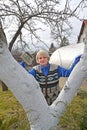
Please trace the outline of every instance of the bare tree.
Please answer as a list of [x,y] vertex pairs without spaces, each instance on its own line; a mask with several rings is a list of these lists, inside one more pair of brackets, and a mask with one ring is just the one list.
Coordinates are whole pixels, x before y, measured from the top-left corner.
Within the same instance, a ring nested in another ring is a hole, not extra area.
[[42,93],[38,83],[33,76],[28,73],[23,67],[19,65],[10,52],[5,41],[4,42],[5,36],[3,30],[0,23],[0,78],[9,88],[13,93],[19,102],[20,102],[24,109],[27,114],[28,119],[30,123],[31,130],[57,130],[57,126],[62,115],[72,100],[77,90],[80,86],[83,81],[87,75],[87,40],[85,43],[84,53],[80,61],[75,67],[68,79],[65,85],[57,98],[50,107],[48,105]]
[[[87,6],[86,0],[80,0],[80,1],[77,6],[73,9],[71,9],[71,5],[70,5],[73,0],[72,1],[66,0],[66,2],[64,8],[61,9],[60,7],[61,3],[60,2],[62,1],[54,0],[28,0],[30,1],[22,0],[6,0],[8,1],[1,0],[0,3],[0,17],[3,23],[4,29],[7,30],[8,28],[8,31],[6,32],[8,40],[9,46],[9,48],[10,52],[15,42],[16,43],[21,44],[23,48],[24,47],[28,45],[26,44],[29,44],[29,50],[30,48],[30,43],[35,46],[34,42],[35,43],[44,43],[47,47],[47,45],[41,38],[39,34],[38,36],[38,31],[45,31],[44,27],[45,25],[47,31],[49,27],[50,28],[50,32],[52,35],[52,36],[59,44],[62,43],[64,37],[66,37],[67,40],[69,35],[70,37],[70,31],[72,28],[72,27],[69,21],[70,18],[75,17],[79,18],[79,15],[77,15],[79,8],[80,10],[86,8]],[[9,33],[9,38],[8,36]]]

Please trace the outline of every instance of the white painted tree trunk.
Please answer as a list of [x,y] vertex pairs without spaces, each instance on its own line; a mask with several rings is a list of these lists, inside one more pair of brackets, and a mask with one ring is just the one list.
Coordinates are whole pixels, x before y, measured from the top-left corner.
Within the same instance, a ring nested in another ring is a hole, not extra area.
[[87,75],[87,44],[86,42],[84,53],[82,57],[80,62],[77,64],[67,81],[59,96],[58,97],[51,106],[48,106],[44,97],[39,86],[39,85],[32,75],[28,74],[28,72],[17,63],[12,56],[8,49],[6,44],[0,38],[0,80],[4,82],[9,88],[13,93],[17,99],[23,107],[27,114],[28,119],[30,123],[31,130],[57,130],[57,125],[63,113],[66,109],[67,105],[69,105],[69,104],[73,98],[77,90],[80,86],[84,79]]

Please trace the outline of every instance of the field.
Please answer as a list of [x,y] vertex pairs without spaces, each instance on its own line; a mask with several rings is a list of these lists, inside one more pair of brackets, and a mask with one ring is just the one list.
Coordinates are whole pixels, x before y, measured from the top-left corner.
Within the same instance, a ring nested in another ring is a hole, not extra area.
[[[30,130],[29,127],[27,118],[26,114],[23,109],[22,107],[10,91],[11,90],[9,90],[5,92],[2,91],[1,86],[0,88],[0,130]],[[58,126],[58,130],[87,130],[87,80],[85,80],[83,84],[83,88],[82,85],[80,89],[79,88],[79,93],[75,97],[65,113],[61,119],[59,124]],[[62,86],[66,79],[61,79],[60,85]]]

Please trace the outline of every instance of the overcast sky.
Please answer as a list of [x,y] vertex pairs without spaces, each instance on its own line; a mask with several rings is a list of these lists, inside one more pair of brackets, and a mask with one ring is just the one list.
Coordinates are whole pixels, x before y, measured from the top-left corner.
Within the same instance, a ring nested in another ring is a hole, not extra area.
[[[82,21],[81,21],[76,18],[74,18],[70,20],[71,24],[73,28],[71,35],[69,39],[70,43],[73,44],[73,43],[77,43],[78,35],[79,35],[82,24]],[[44,39],[48,45],[49,47],[50,43],[54,43],[55,45],[54,40],[53,41],[48,33],[48,30],[41,33],[42,32],[37,32],[43,35],[41,35],[42,39]],[[80,10],[77,11],[80,13],[80,19],[87,19],[87,9],[82,10],[81,8]],[[78,4],[81,0],[72,0],[71,4],[71,8],[74,10],[77,6]],[[65,1],[67,0],[60,0],[62,1],[61,4],[60,8],[62,9]],[[40,48],[40,43],[39,46]]]
[[[73,18],[72,20],[71,18],[71,23],[73,27],[72,35],[71,35],[70,39],[71,43],[73,43],[77,42],[78,35],[79,35],[82,24],[82,21],[79,20],[75,18]],[[87,19],[87,8],[85,9],[81,9],[78,11],[80,15],[80,19]],[[81,0],[70,0],[72,1],[71,4],[72,9],[74,10],[74,8],[76,8],[78,4]],[[65,3],[63,2],[67,0],[60,0],[62,1],[62,5]]]
[[[71,44],[74,43],[78,42],[77,41],[78,35],[79,35],[82,23],[82,21],[78,20],[75,18],[71,19],[70,21],[73,27],[73,30],[69,40]],[[46,31],[41,32],[39,31],[38,33],[41,37],[43,40],[44,38],[45,44],[46,42],[49,47],[51,43],[55,43],[54,42],[53,38],[52,40],[50,35],[49,32],[48,34],[49,30],[47,27],[42,29]],[[87,8],[82,11],[82,10],[83,9],[79,10],[80,15],[80,19],[87,19]],[[71,6],[70,7],[74,10],[78,4],[81,0],[69,0],[67,1],[71,1]],[[29,46],[33,49],[40,48],[44,48],[44,44],[40,44],[39,41],[37,44],[35,43],[36,48],[33,47],[31,43],[31,46]],[[62,6],[66,4],[64,2],[67,0],[61,0],[61,3],[60,6],[61,4],[60,9],[61,9],[64,7]],[[37,25],[40,26],[40,25],[41,24]],[[28,42],[30,43],[29,40]],[[42,25],[41,26],[42,28]]]
[[[73,30],[71,35],[70,40],[72,43],[77,42],[77,39],[81,29],[82,23],[82,21],[75,19],[74,18],[71,22],[73,27]],[[86,14],[87,10],[86,8],[86,11],[82,13],[81,19],[82,18],[83,19],[87,19],[87,12]]]

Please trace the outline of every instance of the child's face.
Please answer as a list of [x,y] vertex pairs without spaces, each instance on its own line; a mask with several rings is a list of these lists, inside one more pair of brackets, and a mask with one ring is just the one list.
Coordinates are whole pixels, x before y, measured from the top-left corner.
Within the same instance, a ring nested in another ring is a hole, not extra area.
[[43,66],[46,66],[48,63],[48,57],[47,57],[43,55],[39,55],[38,58],[38,63]]

